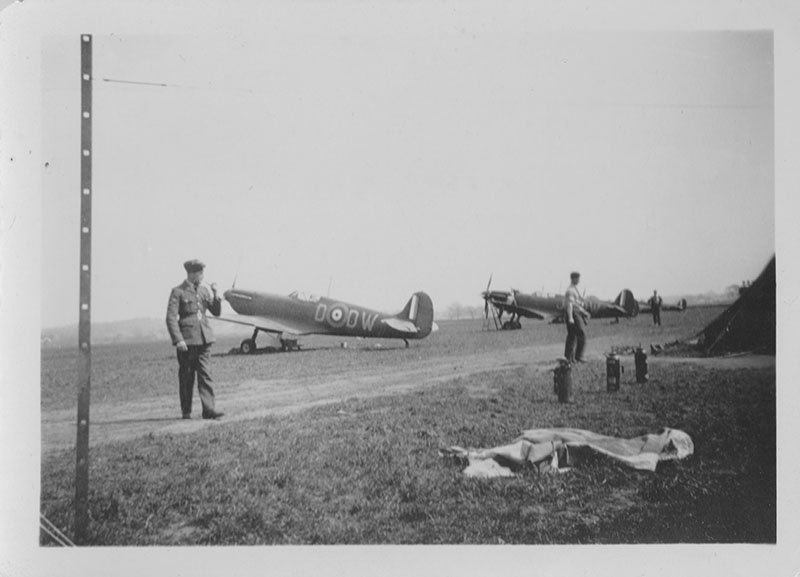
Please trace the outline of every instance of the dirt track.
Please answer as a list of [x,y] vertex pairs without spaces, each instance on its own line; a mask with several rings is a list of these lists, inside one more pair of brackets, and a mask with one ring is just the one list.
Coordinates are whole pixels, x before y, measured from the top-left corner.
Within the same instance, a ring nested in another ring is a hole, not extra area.
[[[92,401],[90,441],[92,445],[127,440],[151,434],[176,434],[187,433],[211,426],[224,426],[228,422],[286,413],[350,398],[404,393],[460,377],[524,367],[536,372],[549,372],[562,352],[561,331],[555,330],[549,343],[524,344],[524,339],[498,335],[492,342],[505,337],[505,346],[491,346],[486,349],[442,352],[437,347],[424,344],[408,350],[391,349],[372,355],[355,351],[319,350],[268,356],[258,371],[257,359],[217,352],[212,363],[215,372],[218,407],[226,416],[220,421],[205,421],[199,418],[199,400],[195,398],[195,418],[188,422],[176,418],[176,394],[172,386],[168,392],[145,395],[126,402]],[[75,411],[71,409],[42,410],[42,454],[74,448],[76,434]],[[651,366],[673,363],[691,363],[722,368],[737,369],[774,364],[774,357],[741,356],[727,359],[697,359],[658,357],[650,359]],[[592,357],[590,363],[604,364],[604,357],[595,351],[608,350],[620,341],[616,337],[598,335],[591,340]]]
[[[125,440],[149,434],[188,433],[206,426],[223,426],[227,422],[284,413],[349,398],[401,393],[414,389],[427,387],[443,381],[478,373],[490,372],[557,358],[562,345],[556,344],[535,349],[523,348],[426,360],[388,371],[373,366],[351,369],[332,376],[324,374],[291,378],[257,379],[251,378],[217,391],[217,403],[226,415],[221,421],[205,421],[196,416],[190,422],[176,419],[174,394],[147,398],[123,404],[93,403],[91,411],[91,444],[98,444]],[[46,453],[74,447],[76,427],[74,410],[43,411],[42,418],[42,450]],[[246,363],[252,359],[241,357],[237,362]],[[195,399],[195,406],[199,409],[199,400]]]

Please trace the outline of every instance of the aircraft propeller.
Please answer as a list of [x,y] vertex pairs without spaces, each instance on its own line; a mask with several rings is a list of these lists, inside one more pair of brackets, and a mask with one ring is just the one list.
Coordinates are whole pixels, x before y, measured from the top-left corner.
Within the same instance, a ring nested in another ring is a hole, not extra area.
[[484,319],[486,324],[488,321],[490,310],[490,304],[492,307],[492,318],[494,322],[495,328],[499,328],[499,324],[498,319],[496,312],[494,303],[489,303],[492,298],[491,285],[493,277],[493,274],[490,274],[489,280],[487,284],[486,289],[482,294],[485,303],[484,306]]
[[[234,290],[235,288],[238,276],[238,270],[237,270],[234,276],[234,278],[230,290]],[[224,294],[223,295],[222,299],[225,300],[227,300]]]
[[486,289],[483,293],[482,296],[485,302],[485,308],[484,312],[485,316],[485,319],[488,319],[490,289],[493,276],[491,273]]
[[238,277],[238,271],[240,270],[242,263],[243,254],[244,253],[240,252],[239,259],[233,281],[231,289],[235,289],[235,287]]

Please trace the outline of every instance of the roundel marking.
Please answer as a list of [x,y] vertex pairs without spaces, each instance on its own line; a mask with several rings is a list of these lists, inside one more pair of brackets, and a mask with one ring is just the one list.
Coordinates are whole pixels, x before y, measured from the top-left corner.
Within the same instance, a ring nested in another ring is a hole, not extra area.
[[327,321],[329,325],[335,328],[340,328],[346,323],[349,311],[348,306],[338,303],[336,303],[330,307],[327,316]]

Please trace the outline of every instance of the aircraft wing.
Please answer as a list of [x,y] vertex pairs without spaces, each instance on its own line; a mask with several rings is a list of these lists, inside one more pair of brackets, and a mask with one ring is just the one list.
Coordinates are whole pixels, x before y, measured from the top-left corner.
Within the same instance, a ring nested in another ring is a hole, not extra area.
[[516,306],[518,307],[513,307],[512,312],[515,312],[521,316],[528,318],[533,318],[539,320],[545,320],[554,316],[548,312],[546,315],[536,310],[524,307]]
[[274,333],[286,333],[294,335],[310,334],[306,329],[260,316],[238,315],[222,315],[218,317],[209,317],[216,320],[220,320],[253,327],[265,332]]
[[592,318],[600,319],[625,317],[629,316],[628,312],[622,307],[616,304],[603,302],[594,307],[587,306]]
[[540,311],[528,306],[522,305],[517,302],[507,302],[492,300],[491,304],[504,312],[512,314],[517,314],[523,317],[541,320],[545,320],[554,316],[554,315],[546,311]]
[[540,320],[552,320],[555,318],[563,316],[563,299],[549,296],[543,297],[538,295],[522,293],[518,291],[513,291],[510,302],[503,303],[507,311],[522,317]]
[[[669,304],[663,303],[661,309],[663,311],[676,311],[680,312],[684,311],[687,307],[687,303],[686,299],[680,299],[677,303]],[[639,301],[639,313],[649,313],[653,310],[649,302],[650,301],[644,302]]]

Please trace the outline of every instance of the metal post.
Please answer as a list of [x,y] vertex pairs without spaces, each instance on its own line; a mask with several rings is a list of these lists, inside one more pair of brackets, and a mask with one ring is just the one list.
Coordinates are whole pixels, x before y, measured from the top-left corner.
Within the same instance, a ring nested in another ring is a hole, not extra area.
[[77,433],[76,448],[75,541],[79,544],[83,544],[86,538],[88,522],[89,451],[89,419],[91,364],[90,312],[91,296],[91,226],[92,164],[91,160],[92,144],[92,36],[83,34],[81,38],[81,202],[79,328],[78,391]]

